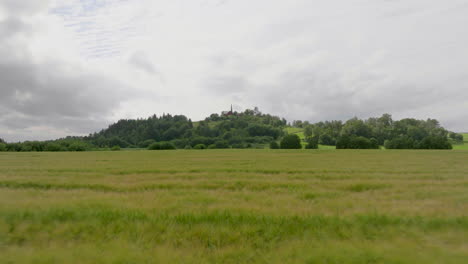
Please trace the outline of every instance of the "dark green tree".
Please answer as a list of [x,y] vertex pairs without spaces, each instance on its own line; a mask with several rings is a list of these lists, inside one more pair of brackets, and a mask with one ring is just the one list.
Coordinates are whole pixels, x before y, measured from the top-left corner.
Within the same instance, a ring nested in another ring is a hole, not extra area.
[[302,149],[301,141],[298,135],[294,134],[291,134],[284,136],[280,144],[281,149]]

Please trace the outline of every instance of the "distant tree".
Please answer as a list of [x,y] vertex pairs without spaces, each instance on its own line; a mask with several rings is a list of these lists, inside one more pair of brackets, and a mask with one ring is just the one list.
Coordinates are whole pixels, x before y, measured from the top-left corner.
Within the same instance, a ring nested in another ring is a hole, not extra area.
[[313,126],[309,125],[307,125],[306,127],[305,125],[304,132],[304,136],[307,138],[312,137],[313,133]]
[[336,145],[336,139],[331,135],[327,133],[325,133],[321,135],[319,139],[319,143],[323,145],[327,145],[332,146]]
[[359,119],[355,118],[348,120],[344,125],[341,133],[342,135],[357,136],[368,138],[372,137],[372,131],[370,127],[363,121]]
[[270,149],[279,149],[280,148],[279,144],[275,141],[271,141],[270,144]]
[[308,149],[318,149],[319,141],[318,137],[309,137],[306,139],[307,143],[307,144],[305,148]]
[[449,134],[449,138],[458,143],[459,143],[463,142],[464,138],[462,134],[454,133],[455,132],[450,132]]
[[54,152],[63,151],[63,147],[60,144],[56,143],[48,143],[45,148],[45,151],[52,152]]
[[71,144],[70,144],[68,148],[69,151],[74,151],[79,152],[86,151],[88,147],[85,143],[81,142],[75,142]]
[[0,143],[0,152],[6,151],[7,149],[6,144],[2,143]]
[[6,141],[1,138],[0,139],[0,143],[6,144]]
[[286,135],[281,141],[280,145],[281,149],[302,149],[301,141],[298,135],[294,134],[289,134],[291,135]]
[[294,120],[292,125],[293,127],[302,128],[303,126],[303,122],[300,120]]

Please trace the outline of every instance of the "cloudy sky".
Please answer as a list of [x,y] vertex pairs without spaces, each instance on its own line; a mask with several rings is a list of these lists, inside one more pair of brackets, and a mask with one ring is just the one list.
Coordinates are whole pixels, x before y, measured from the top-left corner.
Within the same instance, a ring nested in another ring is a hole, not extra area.
[[122,118],[146,117],[154,113],[184,114],[195,120],[226,109],[232,104],[238,110],[258,106],[260,110],[287,118],[315,121],[356,117],[364,118],[390,113],[395,117],[438,118],[445,127],[455,131],[468,131],[468,0],[152,0],[0,0],[0,137],[9,141],[58,138],[67,135],[82,135],[97,131]]

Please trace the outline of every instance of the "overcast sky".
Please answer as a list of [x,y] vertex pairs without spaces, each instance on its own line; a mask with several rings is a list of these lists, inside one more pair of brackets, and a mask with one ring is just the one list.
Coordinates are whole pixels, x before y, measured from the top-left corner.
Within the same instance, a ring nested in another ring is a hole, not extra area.
[[146,117],[154,113],[184,114],[196,121],[212,113],[228,109],[232,103],[237,111],[258,106],[260,110],[287,118],[315,121],[335,119],[345,120],[355,116],[362,118],[389,113],[396,119],[406,117],[439,119],[446,128],[459,132],[468,130],[468,0],[153,0],[0,0],[0,137],[9,141],[56,138],[68,135],[83,135],[97,131],[122,118]]

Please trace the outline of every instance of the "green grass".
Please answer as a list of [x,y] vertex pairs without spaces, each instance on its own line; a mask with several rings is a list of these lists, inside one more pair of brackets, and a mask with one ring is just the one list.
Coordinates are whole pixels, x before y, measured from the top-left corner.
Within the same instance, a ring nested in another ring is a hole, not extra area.
[[468,151],[291,150],[220,150],[180,151],[140,151],[61,153],[0,153],[0,263],[468,263]]

